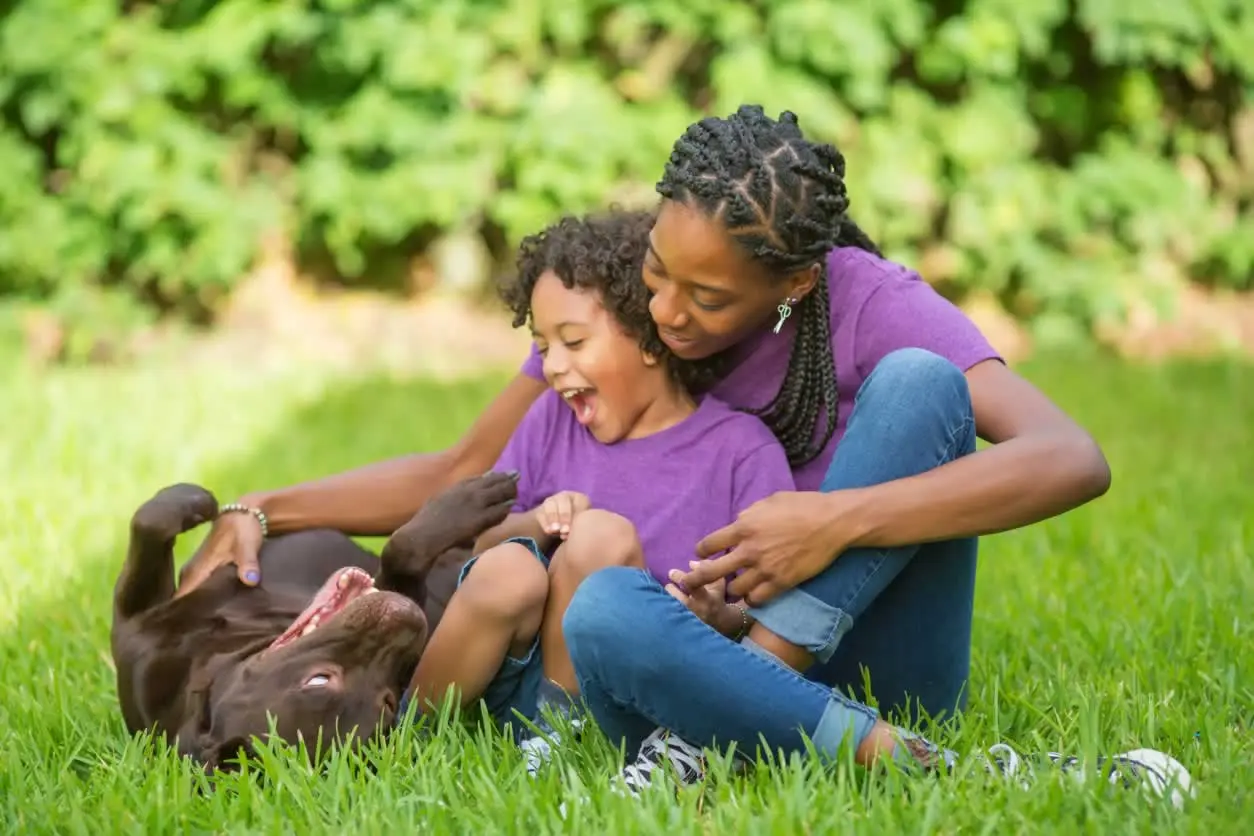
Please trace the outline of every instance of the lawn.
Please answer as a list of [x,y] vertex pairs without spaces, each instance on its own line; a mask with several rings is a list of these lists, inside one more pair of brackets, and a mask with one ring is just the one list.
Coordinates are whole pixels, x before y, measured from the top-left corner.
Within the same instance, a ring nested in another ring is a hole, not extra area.
[[[0,500],[0,552],[9,566],[0,599],[0,658],[5,680],[0,706],[0,807],[7,832],[480,833],[549,831],[706,833],[891,832],[1242,832],[1254,809],[1253,688],[1254,515],[1250,502],[1254,455],[1254,368],[1214,364],[1135,369],[1115,363],[1053,360],[1023,369],[1096,433],[1112,462],[1115,483],[1106,498],[1058,520],[985,540],[980,567],[971,705],[961,733],[944,741],[963,753],[1008,740],[1022,751],[1117,752],[1143,745],[1169,751],[1188,766],[1198,797],[1181,814],[1132,794],[1042,780],[1029,791],[991,784],[972,773],[910,782],[794,761],[670,799],[660,794],[633,802],[605,792],[613,754],[600,738],[570,750],[535,785],[526,781],[521,756],[490,734],[451,731],[429,746],[401,734],[372,755],[373,772],[342,756],[317,775],[280,750],[266,757],[267,782],[231,780],[202,795],[191,771],[167,753],[126,737],[116,705],[108,644],[110,597],[132,509],[171,481],[199,480],[226,501],[242,490],[316,475],[381,456],[440,446],[455,437],[504,376],[463,383],[322,380],[315,375],[252,377],[247,370],[223,370],[193,379],[176,370],[4,374],[0,391],[6,409],[0,461],[8,486]],[[586,795],[563,823],[559,802]],[[179,548],[186,556],[200,535],[193,532]]]

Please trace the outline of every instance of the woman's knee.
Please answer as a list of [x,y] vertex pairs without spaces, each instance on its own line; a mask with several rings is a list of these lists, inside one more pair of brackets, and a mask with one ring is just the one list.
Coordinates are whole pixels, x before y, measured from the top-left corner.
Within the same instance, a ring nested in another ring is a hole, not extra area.
[[635,526],[623,516],[601,509],[590,509],[576,516],[562,551],[562,555],[555,565],[562,563],[584,575],[589,575],[599,569],[610,567],[643,567],[641,547]]
[[548,575],[544,565],[529,548],[519,543],[507,542],[486,550],[476,558],[462,580],[455,597],[459,597],[478,614],[487,617],[503,619],[519,619],[543,612],[548,592]]
[[863,389],[878,392],[884,391],[916,399],[937,395],[950,397],[960,402],[971,402],[967,380],[962,370],[947,358],[928,350],[915,347],[906,347],[889,352],[875,366],[863,385]]
[[859,389],[846,434],[830,467],[846,475],[832,482],[832,471],[823,489],[862,486],[848,483],[851,478],[865,485],[900,478],[934,467],[949,459],[965,455],[976,450],[975,422],[969,387],[964,373],[955,364],[935,353],[920,348],[902,348],[883,356]]

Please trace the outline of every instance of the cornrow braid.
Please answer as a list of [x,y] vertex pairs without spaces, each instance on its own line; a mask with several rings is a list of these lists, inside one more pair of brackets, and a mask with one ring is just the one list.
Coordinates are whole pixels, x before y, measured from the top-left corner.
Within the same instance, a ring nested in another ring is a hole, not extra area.
[[[849,203],[844,182],[845,160],[834,146],[805,141],[793,112],[783,112],[778,121],[768,118],[760,105],[744,105],[728,118],[708,117],[690,126],[674,147],[656,190],[665,198],[692,203],[727,227],[728,234],[778,280],[817,264],[823,268],[820,282],[797,306],[798,328],[785,377],[775,396],[764,408],[744,410],[761,417],[783,446],[794,468],[815,459],[834,434],[838,416],[838,394],[830,329],[830,301],[826,265],[826,254],[836,246],[852,246],[880,255],[872,240],[846,216]],[[814,439],[822,409],[826,426],[820,439]]]

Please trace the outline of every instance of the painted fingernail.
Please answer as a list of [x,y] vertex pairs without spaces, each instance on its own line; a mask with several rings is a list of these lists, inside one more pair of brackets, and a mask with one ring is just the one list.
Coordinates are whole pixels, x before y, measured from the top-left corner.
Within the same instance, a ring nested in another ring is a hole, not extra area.
[[518,479],[520,475],[519,471],[515,469],[512,469],[505,472],[506,475],[513,479]]
[[251,570],[245,573],[245,579],[248,583],[253,584],[257,583],[259,579],[259,574],[256,570]]

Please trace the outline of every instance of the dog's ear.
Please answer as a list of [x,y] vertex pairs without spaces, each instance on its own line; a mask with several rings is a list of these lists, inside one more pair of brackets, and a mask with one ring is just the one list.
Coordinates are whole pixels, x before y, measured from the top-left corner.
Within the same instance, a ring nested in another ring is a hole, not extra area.
[[186,756],[202,768],[207,775],[211,776],[217,773],[237,771],[244,760],[256,759],[256,752],[250,739],[240,736],[233,736],[219,740],[212,733],[190,730],[189,734],[180,733],[178,751],[181,756]]
[[210,696],[210,683],[207,678],[192,682],[187,698],[188,706],[187,721],[178,734],[178,750],[180,755],[187,757],[204,768],[207,774],[235,771],[242,760],[254,758],[256,754],[251,741],[236,734],[220,740],[213,730],[213,705]]

